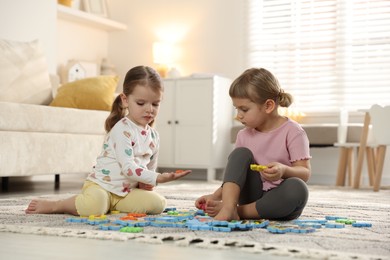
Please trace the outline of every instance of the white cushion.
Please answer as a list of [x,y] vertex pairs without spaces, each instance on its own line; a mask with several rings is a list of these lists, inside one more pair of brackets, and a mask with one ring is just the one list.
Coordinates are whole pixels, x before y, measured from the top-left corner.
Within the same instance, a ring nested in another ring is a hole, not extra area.
[[39,43],[38,40],[30,42],[20,42],[4,40],[0,40],[0,101],[34,104],[49,104],[52,98],[51,89],[51,85],[45,56],[39,47]]
[[29,104],[22,104],[6,102],[0,102],[0,131],[35,132],[78,134],[82,134],[105,135],[104,124],[110,112],[106,111],[89,110],[70,108],[55,107]]

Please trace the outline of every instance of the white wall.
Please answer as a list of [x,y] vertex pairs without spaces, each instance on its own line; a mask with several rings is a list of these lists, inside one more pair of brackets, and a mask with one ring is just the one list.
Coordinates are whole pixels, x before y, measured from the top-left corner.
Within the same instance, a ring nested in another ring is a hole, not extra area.
[[66,66],[69,60],[74,59],[81,61],[96,62],[100,63],[102,59],[108,57],[108,40],[109,34],[107,31],[81,24],[81,25],[74,22],[61,19],[58,19],[57,24],[57,54],[57,71],[59,75],[61,75],[61,71],[64,66]]
[[242,53],[244,36],[244,1],[206,0],[189,1],[177,0],[134,0],[130,1],[124,0],[109,0],[109,15],[116,20],[126,24],[129,29],[125,32],[114,32],[110,34],[109,51],[109,56],[112,62],[116,65],[120,75],[124,76],[129,68],[139,64],[154,66],[152,55],[152,43],[159,40],[159,31],[169,28],[171,33],[181,31],[181,36],[176,45],[179,53],[176,67],[181,71],[182,75],[186,75],[197,72],[214,73],[230,78],[236,78],[243,70],[243,57]]
[[[57,19],[57,1],[51,0],[0,0],[0,38],[5,39],[19,41],[31,41],[39,38],[42,48],[46,55],[49,72],[55,74],[60,74],[59,69],[67,64],[68,60],[75,59],[84,61],[99,62],[108,56],[108,38],[109,34],[107,31],[98,29],[87,25],[81,25],[74,22],[62,19]],[[78,5],[74,7],[79,9],[80,0],[73,2]]]
[[0,38],[9,40],[20,41],[32,41],[38,38],[46,56],[49,70],[52,74],[56,72],[57,55],[56,34],[56,1],[40,0],[0,0]]

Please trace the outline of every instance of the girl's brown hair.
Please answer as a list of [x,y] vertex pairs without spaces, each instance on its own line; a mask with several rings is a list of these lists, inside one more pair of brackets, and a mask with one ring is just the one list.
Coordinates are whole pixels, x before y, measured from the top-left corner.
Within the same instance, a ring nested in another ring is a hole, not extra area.
[[293,101],[292,94],[286,93],[282,90],[276,77],[272,73],[267,70],[263,68],[251,68],[243,72],[238,78],[234,80],[229,90],[229,94],[231,98],[246,98],[257,104],[264,104],[266,100],[271,99],[275,101],[279,105],[283,107],[287,107],[291,105]]
[[[149,87],[156,92],[160,91],[161,93],[163,90],[163,85],[161,79],[159,75],[153,68],[146,66],[136,66],[128,71],[125,77],[123,85],[123,93],[127,98],[133,92],[136,86],[142,86]],[[113,102],[111,112],[105,122],[105,129],[108,133],[116,123],[121,119],[126,116],[126,108],[122,106],[122,103],[120,95],[118,95]]]

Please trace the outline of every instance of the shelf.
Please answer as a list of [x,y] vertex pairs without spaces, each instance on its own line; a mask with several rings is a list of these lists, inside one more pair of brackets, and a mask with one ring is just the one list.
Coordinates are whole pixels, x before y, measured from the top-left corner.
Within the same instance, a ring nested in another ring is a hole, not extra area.
[[124,30],[128,29],[126,25],[116,21],[103,17],[102,17],[82,11],[74,9],[58,4],[57,7],[57,12],[58,18],[77,23],[83,24],[108,31]]

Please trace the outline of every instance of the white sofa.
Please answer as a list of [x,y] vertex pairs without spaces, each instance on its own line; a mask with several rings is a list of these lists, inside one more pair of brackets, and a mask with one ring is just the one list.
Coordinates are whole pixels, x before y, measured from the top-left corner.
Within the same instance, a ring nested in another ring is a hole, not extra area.
[[[53,98],[52,86],[43,56],[35,42],[25,43],[19,43],[0,40],[0,175],[3,189],[7,189],[8,183],[8,177],[18,176],[55,175],[56,185],[58,187],[60,174],[79,173],[88,173],[92,168],[101,149],[105,132],[104,127],[105,118],[109,115],[109,111],[49,106]],[[113,98],[113,92],[108,100]],[[116,85],[111,88],[116,89]]]
[[[39,105],[4,102],[0,102],[0,177],[21,176],[28,176],[50,174],[57,175],[56,180],[58,186],[59,174],[76,173],[86,173],[90,171],[101,148],[104,135],[104,121],[108,115],[108,111],[100,111],[54,107]],[[7,189],[8,178],[3,178],[2,183],[4,189]]]

